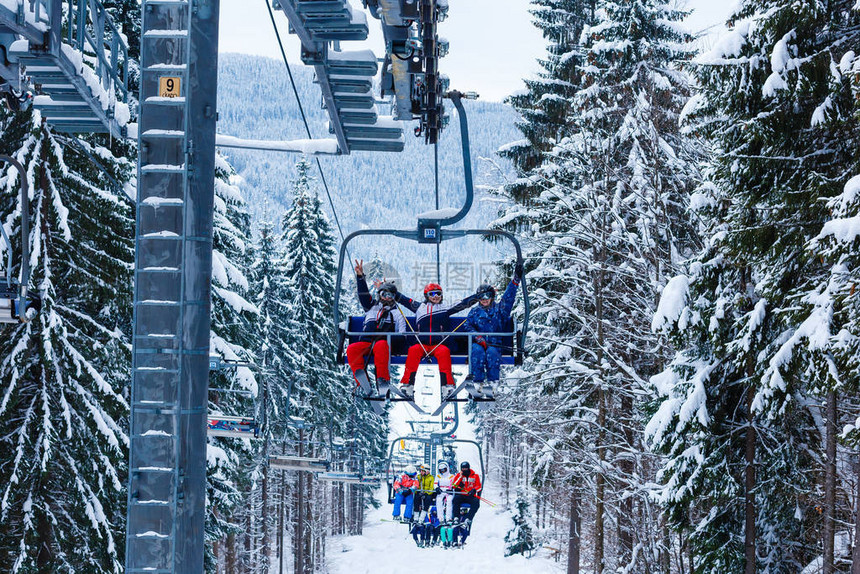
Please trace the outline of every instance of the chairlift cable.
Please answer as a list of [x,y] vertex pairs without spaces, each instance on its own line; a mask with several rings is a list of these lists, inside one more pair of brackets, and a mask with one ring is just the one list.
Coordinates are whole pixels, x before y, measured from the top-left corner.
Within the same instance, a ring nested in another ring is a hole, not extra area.
[[[439,194],[439,181],[438,158],[438,140],[433,143],[434,155],[434,175],[435,197],[435,209],[438,211],[440,207]],[[441,242],[436,242],[436,259],[437,283],[441,284],[440,259],[440,252]]]
[[[263,0],[267,8],[279,47],[297,103],[306,132],[309,139],[313,139],[311,133],[300,96],[297,89],[279,32],[271,7],[268,0]],[[332,211],[333,216],[342,240],[346,240],[342,229],[336,209],[333,202],[319,158],[315,157],[316,165]],[[351,255],[347,249],[347,254],[350,260],[352,260]]]

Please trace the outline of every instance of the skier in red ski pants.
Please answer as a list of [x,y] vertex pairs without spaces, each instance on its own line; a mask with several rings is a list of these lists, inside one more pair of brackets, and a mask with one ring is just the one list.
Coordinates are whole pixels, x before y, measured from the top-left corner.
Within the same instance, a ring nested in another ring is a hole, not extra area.
[[450,316],[477,303],[477,296],[473,295],[462,300],[452,306],[444,304],[442,287],[434,282],[424,287],[424,302],[418,302],[398,292],[395,300],[416,313],[415,318],[418,342],[409,348],[403,376],[401,380],[401,391],[408,396],[414,396],[415,375],[421,360],[426,356],[434,356],[437,360],[443,388],[447,388],[447,393],[443,391],[443,399],[454,389],[450,350],[444,343],[447,336],[432,334],[450,332]]

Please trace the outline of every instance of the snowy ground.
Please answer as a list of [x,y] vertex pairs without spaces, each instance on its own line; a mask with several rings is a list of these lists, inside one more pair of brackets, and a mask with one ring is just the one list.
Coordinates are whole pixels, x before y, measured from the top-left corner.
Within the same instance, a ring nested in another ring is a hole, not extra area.
[[[522,556],[504,557],[504,537],[513,525],[510,512],[500,507],[495,508],[483,503],[476,516],[472,532],[464,549],[418,548],[407,531],[407,525],[381,521],[391,519],[392,507],[387,502],[385,485],[375,495],[383,504],[379,510],[369,510],[362,536],[329,538],[328,565],[330,574],[413,574],[417,572],[437,573],[454,569],[459,574],[549,574],[565,571],[565,564],[553,562],[546,557],[546,551],[540,551],[529,560]],[[391,410],[392,438],[402,436],[410,427],[406,421],[420,419],[402,402]],[[432,411],[438,403],[438,395],[421,397],[421,381],[425,378],[419,376],[416,393],[419,397],[416,402],[423,407],[425,401]],[[484,490],[484,497],[495,502],[502,498],[492,477]],[[473,438],[474,431],[467,420],[461,420],[456,435],[461,438]],[[473,457],[474,453],[464,453],[460,458]],[[438,380],[434,377],[427,377],[427,381]]]

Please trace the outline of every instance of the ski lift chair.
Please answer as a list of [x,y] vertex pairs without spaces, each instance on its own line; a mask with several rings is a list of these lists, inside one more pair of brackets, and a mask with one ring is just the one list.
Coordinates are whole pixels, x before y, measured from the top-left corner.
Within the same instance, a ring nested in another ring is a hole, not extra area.
[[382,478],[379,472],[368,471],[366,463],[365,456],[360,454],[351,454],[337,464],[333,464],[331,469],[326,472],[318,474],[317,478],[322,481],[331,482],[372,486],[379,486],[382,482]]
[[[347,247],[352,239],[365,235],[388,235],[424,243],[438,243],[445,240],[473,236],[506,238],[515,246],[518,264],[523,262],[521,248],[516,238],[510,233],[499,230],[455,230],[441,229],[442,225],[447,223],[445,219],[419,219],[418,234],[413,230],[359,230],[347,236],[341,247],[336,285],[334,312],[338,335],[337,362],[348,363],[345,351],[346,347],[366,335],[363,331],[364,315],[350,316],[341,321],[339,310],[339,301]],[[469,332],[453,331],[432,333],[440,343],[444,337],[444,343],[450,350],[452,365],[469,365],[471,361],[472,343],[477,336],[500,337],[501,365],[521,365],[526,354],[524,344],[528,326],[530,308],[526,283],[523,278],[521,286],[524,310],[521,328],[518,328],[513,318],[509,318],[501,332]],[[378,333],[375,337],[385,337],[389,350],[389,364],[396,365],[405,364],[409,347],[419,341],[413,318],[405,318],[408,325],[405,333]],[[492,402],[493,398],[471,397],[467,399],[449,399],[448,402],[474,401],[479,402]],[[454,315],[451,319],[454,325],[460,325],[466,317]],[[431,364],[438,363],[434,357],[424,357],[421,361]]]
[[[286,434],[282,443],[286,449],[293,452],[289,454],[269,455],[269,467],[281,470],[320,473],[332,471],[333,461],[332,452],[328,441],[318,439],[313,441],[286,439]],[[308,453],[316,453],[311,455]]]
[[[480,477],[484,476],[484,466],[483,455],[480,444],[473,440],[461,439],[455,439],[443,434],[450,431],[446,430],[438,433],[431,433],[425,436],[411,435],[394,438],[390,443],[385,473],[388,493],[388,502],[393,504],[394,494],[393,483],[403,472],[406,466],[411,464],[417,467],[421,462],[429,465],[432,473],[436,473],[437,455],[437,449],[441,448],[442,452],[441,459],[447,459],[452,469],[456,468],[452,454],[457,445],[470,445],[474,447],[478,456],[478,465]],[[416,443],[421,454],[407,459],[397,454],[410,451],[403,448],[406,442]],[[394,452],[398,444],[402,445],[398,452]]]
[[260,428],[253,417],[243,417],[216,415],[210,415],[208,418],[208,435],[216,437],[241,438],[259,438],[259,434]]
[[[263,425],[258,423],[255,417],[237,416],[218,414],[210,414],[207,419],[208,424],[207,433],[211,437],[234,438],[259,438]],[[245,367],[256,370],[255,365],[250,362],[226,359],[218,355],[210,355],[209,360],[209,371],[220,371],[232,368]],[[209,392],[226,393],[233,393],[245,395],[251,395],[251,391],[236,389],[226,389],[209,387]]]
[[[369,235],[392,236],[424,244],[439,244],[443,241],[471,236],[503,238],[512,243],[515,249],[518,264],[523,264],[523,259],[520,244],[514,235],[502,230],[486,230],[476,229],[454,230],[444,228],[462,220],[468,213],[472,205],[474,195],[467,118],[461,99],[478,97],[451,90],[444,95],[454,103],[458,111],[460,126],[466,195],[464,205],[458,211],[454,208],[438,210],[419,215],[417,230],[367,229],[356,231],[347,236],[341,245],[336,283],[334,309],[335,325],[339,332],[337,360],[346,363],[345,348],[362,336],[363,316],[350,316],[341,321],[339,304],[348,243],[357,237]],[[530,309],[526,282],[523,277],[521,288],[523,307],[522,327],[518,329],[512,318],[508,321],[502,333],[464,333],[460,332],[434,333],[437,337],[447,337],[445,343],[451,351],[452,364],[469,364],[473,338],[480,336],[500,336],[502,340],[501,350],[501,365],[521,365],[526,352],[524,344],[527,333]],[[393,333],[385,335],[389,343],[390,364],[405,364],[408,347],[416,342],[416,335],[407,330],[405,334]],[[437,362],[433,357],[424,361]],[[459,325],[456,315],[453,319]]]

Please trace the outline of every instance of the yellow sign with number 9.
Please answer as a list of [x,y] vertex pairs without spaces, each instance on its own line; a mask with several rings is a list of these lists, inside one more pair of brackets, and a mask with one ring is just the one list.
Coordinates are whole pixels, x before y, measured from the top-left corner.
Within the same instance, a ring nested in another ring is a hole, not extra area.
[[174,98],[180,96],[181,77],[159,77],[159,97]]

